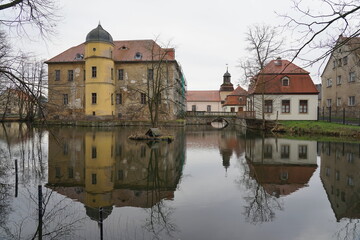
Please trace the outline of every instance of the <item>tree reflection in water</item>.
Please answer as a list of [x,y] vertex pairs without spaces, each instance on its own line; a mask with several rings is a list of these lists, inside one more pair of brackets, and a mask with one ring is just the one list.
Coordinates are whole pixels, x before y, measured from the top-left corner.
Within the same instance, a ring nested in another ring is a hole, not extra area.
[[171,186],[171,183],[167,183],[168,179],[164,178],[163,174],[161,174],[159,162],[163,161],[167,161],[168,157],[168,151],[160,151],[166,149],[166,146],[160,147],[159,144],[166,144],[168,143],[150,142],[149,141],[148,145],[150,149],[150,157],[148,166],[147,170],[147,189],[152,193],[148,197],[148,201],[150,201],[151,209],[146,210],[150,215],[146,218],[145,229],[152,233],[155,238],[158,240],[164,231],[168,236],[172,237],[177,228],[175,224],[172,221],[171,216],[174,212],[174,208],[168,206],[162,197],[161,194],[162,191],[169,191],[168,187]]
[[[41,129],[34,129],[29,125],[22,123],[3,123],[0,128],[0,183],[1,187],[0,192],[0,238],[11,239],[33,239],[38,238],[38,198],[36,188],[37,184],[41,184],[46,175],[45,171],[47,164],[44,158],[47,154],[43,150],[47,143],[43,137],[48,133]],[[76,224],[82,220],[77,216],[76,212],[69,201],[64,198],[54,197],[51,191],[45,191],[43,198],[43,224],[42,237],[53,239],[58,239],[70,235],[73,229],[80,227]],[[18,170],[19,182],[15,182],[15,177],[14,164],[16,158],[19,166]],[[66,208],[68,214],[62,214]],[[16,184],[20,185],[17,193],[18,186]]]
[[274,221],[276,211],[280,211],[284,210],[284,199],[280,197],[289,195],[308,185],[310,179],[317,168],[316,149],[316,142],[312,141],[281,139],[260,137],[262,138],[250,138],[246,139],[246,162],[243,163],[244,167],[244,173],[240,183],[244,185],[247,191],[247,196],[244,197],[246,204],[244,213],[247,221],[253,224]]

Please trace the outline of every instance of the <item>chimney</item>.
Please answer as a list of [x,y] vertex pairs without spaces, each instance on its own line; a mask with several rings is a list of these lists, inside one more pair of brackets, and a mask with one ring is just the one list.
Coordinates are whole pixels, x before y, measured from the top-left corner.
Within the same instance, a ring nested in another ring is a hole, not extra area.
[[275,61],[275,66],[281,66],[282,64],[282,62],[281,57],[278,57]]
[[166,55],[172,60],[176,59],[175,58],[175,49],[173,48],[166,48],[165,51],[166,51]]

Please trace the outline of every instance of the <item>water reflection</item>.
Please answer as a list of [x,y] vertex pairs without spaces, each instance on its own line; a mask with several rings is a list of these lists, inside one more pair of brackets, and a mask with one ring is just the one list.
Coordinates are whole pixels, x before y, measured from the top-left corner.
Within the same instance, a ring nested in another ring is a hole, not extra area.
[[171,222],[171,209],[167,208],[162,200],[173,200],[175,191],[180,180],[185,159],[184,139],[182,134],[177,135],[174,142],[170,144],[166,142],[135,142],[128,139],[129,134],[122,129],[116,130],[86,129],[62,129],[49,136],[49,147],[48,182],[47,186],[61,194],[76,200],[84,204],[88,216],[97,222],[102,221],[110,215],[114,207],[123,207],[127,206],[145,208],[149,209],[150,216],[144,226],[156,235],[161,228],[169,234],[176,228]]
[[283,202],[280,198],[291,194],[307,185],[317,167],[316,154],[316,142],[312,141],[305,141],[271,138],[248,138],[246,141],[246,158],[247,166],[241,181],[248,190],[248,196],[245,197],[246,204],[244,213],[248,221],[255,224],[274,220],[276,211],[284,210],[284,206]]
[[330,143],[320,143],[321,153],[321,167],[320,176],[327,194],[336,218],[339,222],[343,218],[360,218],[360,191],[359,187],[360,151],[360,144]]
[[[221,131],[207,127],[191,127],[170,130],[176,135],[174,143],[134,142],[127,138],[131,133],[145,129],[113,128],[51,128],[48,132],[25,125],[6,124],[0,127],[0,239],[31,239],[36,237],[37,223],[37,185],[47,183],[44,198],[44,237],[61,239],[68,238],[98,239],[102,228],[105,239],[235,239],[240,235],[245,239],[359,239],[360,207],[359,171],[360,167],[360,144],[338,143],[317,143],[313,141],[266,138],[244,134],[236,128],[227,128]],[[14,159],[19,160],[19,193],[16,198]]]

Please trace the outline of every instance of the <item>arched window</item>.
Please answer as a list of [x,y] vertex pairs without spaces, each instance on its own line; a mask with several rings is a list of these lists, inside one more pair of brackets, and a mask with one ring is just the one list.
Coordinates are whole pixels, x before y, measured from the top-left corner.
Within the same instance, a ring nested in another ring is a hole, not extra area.
[[282,86],[289,86],[290,82],[289,83],[289,78],[288,77],[284,77],[283,79],[282,77]]

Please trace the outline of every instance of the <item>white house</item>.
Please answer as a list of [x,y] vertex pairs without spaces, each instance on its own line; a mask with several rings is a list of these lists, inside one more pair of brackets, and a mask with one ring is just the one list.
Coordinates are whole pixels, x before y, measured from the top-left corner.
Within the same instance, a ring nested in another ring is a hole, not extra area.
[[263,111],[266,120],[317,120],[318,92],[308,72],[292,63],[286,60],[279,58],[272,61],[265,66],[263,70],[258,73],[249,87],[249,94],[252,94],[248,99],[247,110],[254,111],[257,119],[262,119],[262,115]]

